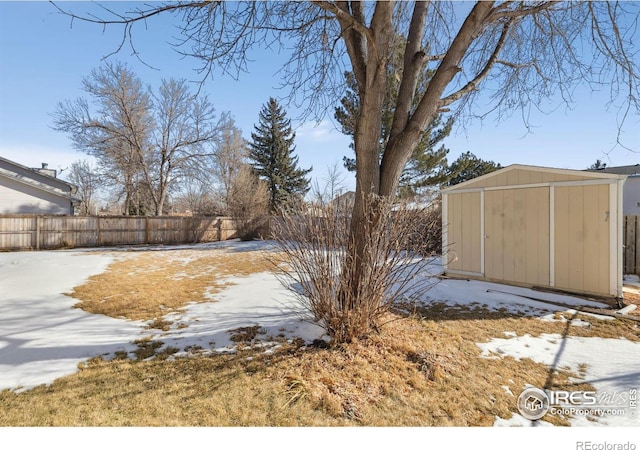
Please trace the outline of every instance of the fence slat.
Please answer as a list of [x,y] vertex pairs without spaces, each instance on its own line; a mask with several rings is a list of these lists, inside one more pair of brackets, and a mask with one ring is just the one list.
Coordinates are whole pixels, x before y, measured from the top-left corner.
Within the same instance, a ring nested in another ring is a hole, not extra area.
[[624,259],[623,257],[624,266],[623,270],[625,274],[635,274],[640,275],[640,216],[634,215],[628,215],[624,217],[624,229],[623,233],[624,239]]
[[[232,228],[233,222],[229,218],[215,217],[147,217],[125,216],[46,216],[24,215],[2,215],[0,219],[0,250],[48,249],[66,247],[87,247],[115,245],[166,244],[178,244],[204,242],[210,242],[235,237],[236,230]],[[225,233],[220,233],[220,223],[225,223]]]

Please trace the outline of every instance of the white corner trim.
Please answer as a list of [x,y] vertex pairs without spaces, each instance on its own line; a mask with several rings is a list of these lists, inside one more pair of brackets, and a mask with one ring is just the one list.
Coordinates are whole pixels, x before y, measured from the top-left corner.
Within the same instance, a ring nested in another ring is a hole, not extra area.
[[555,285],[555,187],[550,185],[549,190],[549,285],[554,288]]
[[624,275],[623,273],[624,267],[623,254],[624,238],[623,234],[624,230],[623,218],[623,200],[624,184],[626,179],[618,180],[617,188],[618,206],[617,248],[617,290],[616,294],[617,298],[623,298],[623,279]]
[[480,271],[483,277],[485,275],[485,191],[481,191],[480,194]]
[[609,258],[609,291],[610,295],[617,295],[618,291],[618,256],[621,252],[617,251],[618,241],[618,226],[619,218],[618,195],[619,183],[610,185],[609,190],[609,212],[608,216],[609,224],[609,249],[610,253]]

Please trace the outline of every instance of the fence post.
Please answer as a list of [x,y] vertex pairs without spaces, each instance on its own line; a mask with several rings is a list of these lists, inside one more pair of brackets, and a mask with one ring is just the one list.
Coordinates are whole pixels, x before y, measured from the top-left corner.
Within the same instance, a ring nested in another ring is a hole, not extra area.
[[183,243],[189,243],[189,234],[187,218],[185,217],[181,217],[182,226],[183,230]]
[[40,238],[41,234],[40,230],[41,226],[41,216],[36,216],[36,250],[40,250]]
[[150,226],[149,217],[147,216],[145,216],[145,244],[149,244],[150,242]]
[[96,216],[96,223],[97,235],[96,246],[101,246],[102,239],[101,232],[101,218],[100,216]]

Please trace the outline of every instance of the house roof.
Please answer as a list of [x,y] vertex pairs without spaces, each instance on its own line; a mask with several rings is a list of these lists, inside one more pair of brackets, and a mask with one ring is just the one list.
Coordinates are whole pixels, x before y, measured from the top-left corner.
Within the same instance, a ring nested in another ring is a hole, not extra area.
[[549,167],[514,164],[484,175],[471,179],[459,184],[442,189],[442,193],[463,189],[477,185],[478,181],[481,181],[517,170],[521,170],[535,172],[540,172],[566,176],[571,177],[581,177],[587,179],[627,179],[626,175],[611,173],[603,173],[599,171],[594,172],[581,170],[553,168]]
[[621,166],[612,167],[608,167],[600,169],[589,169],[589,171],[594,172],[607,173],[629,175],[640,175],[640,164],[633,165]]
[[63,197],[69,199],[73,202],[81,201],[73,195],[77,192],[77,186],[60,179],[48,175],[0,156],[0,161],[4,167],[0,167],[0,176],[7,178],[54,195]]

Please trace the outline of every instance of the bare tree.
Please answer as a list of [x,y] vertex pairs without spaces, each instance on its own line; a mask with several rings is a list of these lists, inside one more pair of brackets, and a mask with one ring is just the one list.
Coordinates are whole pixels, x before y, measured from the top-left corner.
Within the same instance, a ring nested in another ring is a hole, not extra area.
[[[215,69],[236,76],[248,66],[247,51],[256,43],[290,48],[292,56],[281,72],[292,93],[292,100],[307,102],[309,114],[331,111],[344,90],[342,75],[346,69],[354,73],[360,110],[355,124],[354,143],[356,158],[356,196],[350,228],[349,253],[354,257],[343,275],[350,283],[342,283],[335,294],[337,306],[347,314],[360,314],[359,304],[350,300],[363,295],[372,271],[379,270],[370,246],[386,244],[362,231],[382,220],[384,210],[375,205],[396,192],[401,174],[424,131],[444,111],[463,119],[494,112],[500,117],[520,107],[526,113],[529,108],[541,107],[545,99],[558,92],[569,102],[576,83],[586,82],[595,87],[608,86],[614,99],[622,97],[624,101],[621,120],[640,111],[640,60],[637,47],[640,4],[631,2],[480,1],[472,3],[379,1],[372,3],[315,0],[310,2],[184,2],[149,6],[126,13],[109,12],[107,18],[83,17],[98,24],[120,24],[123,28],[123,46],[132,40],[134,26],[162,13],[175,13],[182,20],[182,39],[176,43],[178,50],[202,62],[201,70],[207,75]],[[380,156],[382,114],[388,79],[385,68],[395,34],[406,37],[402,70],[389,137]],[[432,74],[423,93],[415,88],[422,70],[431,70]],[[488,107],[483,111],[477,110],[478,98]],[[83,18],[70,12],[65,12],[78,20]]]
[[152,192],[156,215],[162,215],[168,192],[180,179],[191,164],[196,163],[211,155],[207,145],[218,138],[221,129],[220,124],[226,122],[226,114],[216,121],[215,109],[206,95],[192,93],[185,80],[163,80],[155,98],[155,113],[157,126],[153,134],[153,149],[150,160],[140,168],[148,184],[153,187]]
[[179,190],[174,197],[174,203],[177,209],[182,212],[189,212],[195,216],[204,216],[221,215],[223,211],[213,190],[213,184],[211,179],[202,179],[200,173],[193,173],[184,177],[184,179],[180,184]]
[[218,122],[218,136],[208,144],[206,157],[193,160],[186,169],[185,175],[179,184],[179,195],[180,203],[186,206],[196,214],[230,214],[233,192],[236,187],[239,178],[245,178],[244,167],[247,163],[248,147],[247,141],[242,137],[242,133],[230,116],[225,114]]
[[78,187],[77,196],[81,199],[79,215],[90,215],[95,213],[97,206],[94,201],[102,182],[100,175],[95,168],[86,160],[78,160],[71,164],[67,178],[72,183]]
[[[184,80],[163,80],[156,94],[151,93],[143,87],[141,80],[124,64],[108,63],[83,80],[83,88],[92,98],[96,111],[91,110],[88,100],[83,98],[58,104],[54,117],[55,129],[69,134],[76,148],[96,158],[107,181],[113,186],[120,186],[125,193],[124,212],[138,214],[143,212],[143,204],[149,203],[155,215],[162,215],[168,194],[192,163],[209,155],[205,145],[218,137],[219,129],[213,105],[206,96],[193,94]],[[220,121],[227,120],[224,113]]]
[[328,203],[345,192],[346,187],[345,182],[345,176],[341,169],[340,164],[336,162],[326,167],[326,173],[321,180],[315,180],[311,191],[313,199],[319,203]]
[[236,126],[234,120],[228,117],[222,126],[220,136],[216,143],[210,159],[210,165],[205,167],[205,171],[211,178],[213,188],[215,185],[215,197],[221,211],[233,219],[239,235],[242,239],[250,240],[257,237],[268,216],[269,198],[267,186],[264,182],[260,180],[248,162],[248,143],[242,136],[241,130]]
[[119,63],[113,64],[109,63],[91,72],[90,76],[83,80],[83,88],[93,99],[96,111],[92,111],[86,98],[59,103],[54,118],[56,130],[69,133],[75,148],[95,157],[106,182],[113,186],[119,186],[124,192],[124,213],[128,214],[138,208],[140,203],[135,200],[140,198],[139,168],[148,158],[150,136],[154,123],[151,113],[151,98],[146,92],[141,82],[130,69]]
[[237,128],[232,118],[227,120],[222,129],[211,158],[211,167],[207,167],[206,170],[211,172],[217,185],[217,196],[222,205],[222,209],[227,213],[231,206],[234,187],[238,178],[246,176],[242,173],[244,165],[247,163],[248,149],[248,143],[242,136],[241,130]]
[[268,219],[269,205],[269,193],[267,184],[262,180],[260,180],[249,164],[242,163],[239,167],[237,172],[231,182],[228,197],[227,212],[233,219],[240,238],[244,240],[250,240],[259,237],[260,231],[265,226]]

